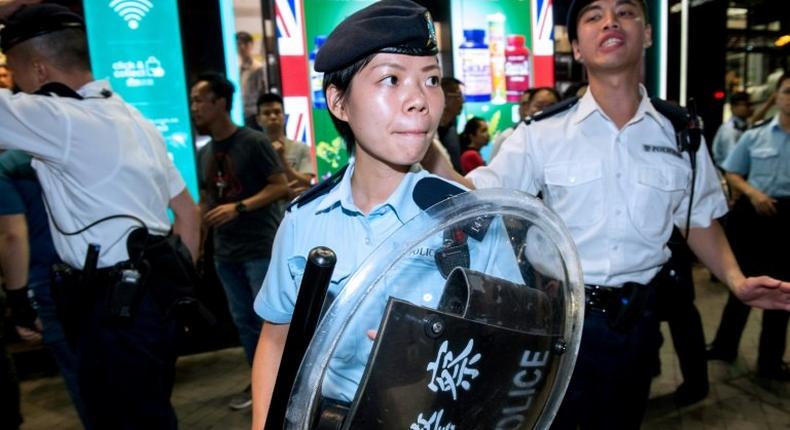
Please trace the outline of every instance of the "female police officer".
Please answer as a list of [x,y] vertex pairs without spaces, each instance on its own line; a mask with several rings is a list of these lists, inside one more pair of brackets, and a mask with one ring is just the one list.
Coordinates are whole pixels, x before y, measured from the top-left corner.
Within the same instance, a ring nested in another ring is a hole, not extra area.
[[362,260],[385,238],[421,210],[411,198],[412,187],[428,173],[409,173],[410,167],[421,160],[436,131],[443,106],[435,33],[430,15],[425,9],[408,0],[384,0],[351,15],[334,30],[318,53],[315,68],[325,73],[324,86],[330,112],[336,127],[354,156],[348,168],[334,179],[318,186],[301,197],[285,216],[276,236],[271,264],[255,306],[264,323],[253,367],[253,428],[263,428],[307,252],[314,246],[323,245],[332,248],[338,254],[338,265],[333,276],[331,291],[337,291]]

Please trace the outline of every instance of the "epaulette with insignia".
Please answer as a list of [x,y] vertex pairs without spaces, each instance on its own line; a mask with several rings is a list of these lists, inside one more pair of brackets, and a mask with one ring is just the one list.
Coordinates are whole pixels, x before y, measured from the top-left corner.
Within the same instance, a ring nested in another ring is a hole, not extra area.
[[753,124],[749,129],[752,129],[764,126],[769,123],[770,123],[773,118],[771,117],[764,119]]
[[289,212],[295,205],[297,208],[306,204],[327,193],[342,181],[343,176],[349,165],[345,165],[341,169],[325,180],[315,185],[298,196],[288,205],[287,210]]
[[687,110],[680,106],[658,98],[651,98],[650,101],[654,108],[662,115],[670,120],[675,131],[680,132],[689,127],[689,114]]
[[574,106],[580,99],[578,96],[575,96],[552,105],[541,111],[537,112],[533,115],[526,117],[523,121],[526,126],[534,122],[539,121],[550,117],[567,110]]

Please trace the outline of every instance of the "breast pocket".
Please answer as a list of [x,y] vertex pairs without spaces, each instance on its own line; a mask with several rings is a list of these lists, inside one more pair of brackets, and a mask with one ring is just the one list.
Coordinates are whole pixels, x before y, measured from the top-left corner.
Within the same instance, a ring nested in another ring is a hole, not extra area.
[[636,229],[649,239],[655,239],[672,227],[673,213],[679,205],[690,182],[689,172],[677,167],[659,167],[639,166],[636,172],[636,183],[634,192],[631,199],[630,217]]
[[749,178],[767,177],[771,177],[776,174],[779,168],[779,150],[775,148],[758,148],[760,147],[750,149],[751,164],[748,174]]
[[569,227],[577,227],[591,225],[601,220],[604,214],[602,167],[598,161],[593,163],[565,163],[546,166],[544,172],[547,189],[547,201],[553,210],[558,213]]

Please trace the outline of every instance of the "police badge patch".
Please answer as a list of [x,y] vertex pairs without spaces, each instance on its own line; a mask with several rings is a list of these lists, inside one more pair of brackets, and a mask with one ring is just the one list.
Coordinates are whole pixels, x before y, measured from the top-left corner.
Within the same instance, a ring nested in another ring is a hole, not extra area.
[[428,31],[428,39],[426,43],[426,47],[433,47],[438,45],[437,42],[435,27],[430,12],[426,10],[424,14],[424,18],[425,18]]

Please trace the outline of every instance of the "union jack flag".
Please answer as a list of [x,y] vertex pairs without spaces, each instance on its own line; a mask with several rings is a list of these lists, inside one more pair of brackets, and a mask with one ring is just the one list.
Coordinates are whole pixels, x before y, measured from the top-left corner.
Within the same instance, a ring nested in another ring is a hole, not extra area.
[[275,15],[279,54],[285,56],[292,56],[305,55],[304,26],[301,0],[275,0]]
[[532,73],[533,86],[537,87],[554,85],[554,70],[553,9],[553,0],[534,0],[532,3],[532,33],[533,75]]
[[303,0],[275,0],[275,16],[281,69],[282,93],[286,115],[286,135],[292,140],[313,146],[312,119],[309,97],[309,72],[307,68],[308,61],[306,51],[303,5]]

